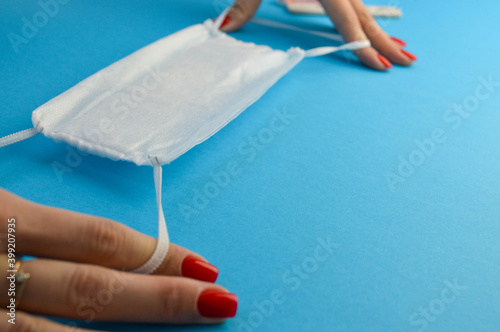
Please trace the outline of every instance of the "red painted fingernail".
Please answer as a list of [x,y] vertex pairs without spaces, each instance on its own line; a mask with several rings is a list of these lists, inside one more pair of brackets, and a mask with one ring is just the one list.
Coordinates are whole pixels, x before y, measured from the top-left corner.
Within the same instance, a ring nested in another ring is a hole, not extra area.
[[378,59],[381,61],[386,68],[392,68],[392,65],[389,60],[380,54],[377,54]]
[[403,50],[400,51],[410,59],[413,61],[416,61],[417,59],[417,57],[411,53],[407,51]]
[[220,26],[219,29],[221,29],[226,25],[229,23],[230,19],[230,17],[228,16],[226,16]]
[[183,277],[186,277],[209,282],[215,282],[218,276],[219,271],[218,268],[208,263],[193,256],[188,256],[183,260],[181,269]]
[[398,38],[394,37],[390,37],[392,40],[404,47],[407,45],[406,42]]
[[197,306],[200,314],[205,317],[212,318],[227,318],[234,317],[237,311],[238,299],[236,295],[231,293],[224,292],[219,290],[213,290],[209,289],[202,292],[199,297]]

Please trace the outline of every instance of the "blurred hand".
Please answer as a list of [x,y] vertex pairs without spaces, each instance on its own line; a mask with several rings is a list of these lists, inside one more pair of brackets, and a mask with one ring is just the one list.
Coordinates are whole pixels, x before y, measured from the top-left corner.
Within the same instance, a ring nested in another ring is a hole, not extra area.
[[[409,66],[417,59],[414,55],[402,49],[406,45],[403,41],[389,36],[377,23],[368,11],[361,0],[320,0],[326,12],[336,28],[346,42],[369,39],[373,47],[363,48],[354,52],[361,62],[367,66],[377,70],[384,71],[392,67],[392,63],[403,66]],[[262,0],[236,0],[232,6],[225,21],[221,27],[223,31],[231,32],[239,29],[243,26],[253,17]]]
[[[44,315],[80,320],[118,321],[160,323],[217,323],[235,315],[237,308],[237,297],[214,283],[219,271],[199,255],[175,244],[171,244],[166,258],[154,275],[142,275],[125,272],[137,268],[147,261],[155,249],[157,240],[111,220],[44,206],[32,203],[0,189],[0,300],[1,310],[0,331],[48,331],[52,332],[67,331],[67,326],[27,314]],[[16,312],[16,326],[8,322],[9,317],[6,308],[12,297],[8,296],[8,290],[11,285],[8,279],[7,250],[12,235],[8,239],[7,230],[13,222],[15,226],[15,254],[35,256],[40,258],[23,262],[21,266],[22,270],[29,275]]]

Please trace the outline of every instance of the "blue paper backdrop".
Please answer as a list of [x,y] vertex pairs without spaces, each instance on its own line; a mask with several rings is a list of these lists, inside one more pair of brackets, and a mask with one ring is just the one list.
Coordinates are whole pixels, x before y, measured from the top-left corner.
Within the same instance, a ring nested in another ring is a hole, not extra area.
[[[172,241],[200,253],[221,269],[218,282],[240,296],[238,316],[222,325],[175,327],[161,325],[80,323],[81,327],[123,331],[205,331],[497,331],[500,327],[500,208],[500,79],[499,4],[494,1],[397,1],[404,14],[403,19],[379,21],[387,32],[404,40],[419,59],[411,68],[395,67],[385,74],[364,68],[349,54],[306,59],[275,85],[264,96],[220,132],[164,168],[163,203]],[[159,38],[217,15],[228,1],[161,0],[139,1],[67,1],[46,23],[18,46],[9,42],[9,33],[22,34],[24,19],[31,20],[42,10],[38,1],[3,0],[0,4],[0,136],[31,127],[31,111],[95,72]],[[112,218],[145,233],[156,236],[156,212],[152,169],[82,154],[68,146],[40,136],[0,150],[0,186],[36,202]],[[233,37],[282,49],[292,46],[310,48],[330,43],[320,38],[248,24]],[[309,28],[329,31],[331,25],[326,17],[291,15],[273,1],[265,1],[257,15]],[[239,173],[218,184],[213,178],[229,166],[236,164]],[[274,130],[270,123],[277,113],[289,115],[280,131]],[[68,172],[57,175],[53,165],[66,165]]]

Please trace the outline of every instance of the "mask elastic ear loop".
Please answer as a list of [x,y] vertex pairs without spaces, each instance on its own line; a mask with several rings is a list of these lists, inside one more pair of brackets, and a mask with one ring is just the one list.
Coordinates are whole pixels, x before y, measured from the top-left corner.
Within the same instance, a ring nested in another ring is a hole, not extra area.
[[337,41],[342,42],[344,41],[341,35],[333,33],[317,31],[313,30],[305,29],[284,23],[276,21],[265,19],[255,17],[250,20],[251,24],[252,23],[264,26],[289,30],[296,31],[309,34],[314,35],[328,39]]
[[[153,158],[150,158],[154,168],[154,179],[158,212],[158,238],[155,250],[149,260],[140,267],[131,271],[135,273],[150,274],[156,271],[162,263],[167,255],[170,243],[161,201],[162,175],[162,167],[157,157]],[[39,132],[35,127],[14,133],[4,137],[0,138],[0,148],[29,138],[39,133]]]
[[169,238],[161,201],[162,177],[162,167],[157,157],[151,158],[150,159],[154,167],[154,179],[158,212],[158,238],[156,247],[152,255],[147,262],[140,267],[129,272],[145,274],[150,274],[156,271],[163,262],[168,252],[170,242]]
[[360,41],[355,41],[336,47],[330,46],[313,48],[305,51],[305,57],[314,57],[328,54],[336,52],[342,50],[356,50],[371,46],[370,40],[362,40]]
[[[343,38],[338,34],[317,31],[300,28],[295,26],[271,20],[258,18],[253,18],[250,22],[260,25],[276,28],[296,31],[318,36],[321,37],[332,40],[343,42]],[[332,46],[320,47],[311,49],[305,51],[305,57],[312,57],[324,55],[342,50],[356,50],[367,47],[371,45],[369,40],[361,40],[347,43],[337,47]]]
[[38,134],[39,133],[37,129],[35,128],[31,128],[25,130],[14,133],[0,138],[0,148],[8,145],[16,143],[34,136]]

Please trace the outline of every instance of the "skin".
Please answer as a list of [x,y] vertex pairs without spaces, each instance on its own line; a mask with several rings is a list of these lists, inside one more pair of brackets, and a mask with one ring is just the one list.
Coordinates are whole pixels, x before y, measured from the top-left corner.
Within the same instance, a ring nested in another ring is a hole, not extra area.
[[[22,262],[23,271],[31,274],[16,312],[16,325],[8,323],[6,318],[0,320],[0,331],[68,331],[68,327],[29,314],[57,316],[76,320],[125,321],[157,323],[218,323],[225,320],[205,318],[198,313],[197,302],[200,293],[208,288],[228,292],[223,287],[210,283],[182,277],[181,264],[185,257],[194,256],[206,261],[202,256],[171,243],[167,257],[154,275],[143,275],[126,272],[142,265],[150,257],[156,246],[156,239],[140,233],[120,223],[107,219],[40,205],[33,203],[0,189],[0,290],[0,315],[8,318],[6,308],[9,302],[7,272],[7,229],[8,219],[15,218],[16,254],[35,256],[40,259]],[[87,331],[77,329],[73,331]]]
[[[360,61],[367,66],[375,70],[384,71],[388,69],[380,60],[377,55],[380,54],[388,59],[391,63],[403,66],[410,66],[413,62],[408,56],[401,52],[401,45],[390,38],[376,22],[370,14],[361,0],[320,0],[327,14],[345,41],[347,42],[370,39],[372,46],[354,52]],[[229,22],[221,29],[228,32],[238,30],[248,22],[255,14],[262,0],[236,0],[228,13]]]

